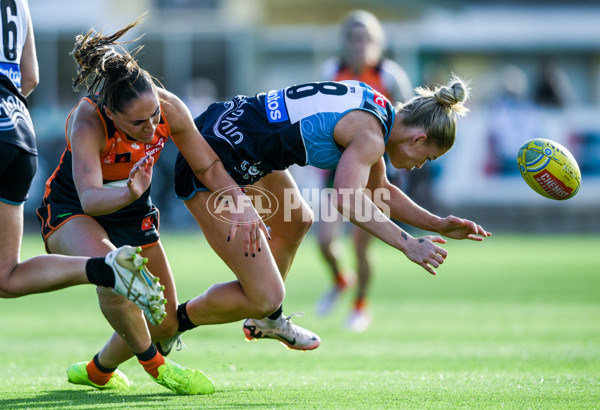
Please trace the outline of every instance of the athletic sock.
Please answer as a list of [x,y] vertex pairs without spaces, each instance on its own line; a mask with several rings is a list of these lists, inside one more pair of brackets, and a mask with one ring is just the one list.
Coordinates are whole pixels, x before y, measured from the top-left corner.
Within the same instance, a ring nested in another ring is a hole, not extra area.
[[102,286],[114,288],[115,284],[115,280],[114,273],[111,267],[106,264],[104,257],[94,257],[89,259],[86,263],[86,274],[89,282],[98,286]]
[[283,309],[281,304],[277,311],[268,316],[268,319],[272,320],[276,320],[282,315]]
[[177,308],[177,316],[179,324],[178,331],[181,333],[194,328],[198,325],[194,325],[187,314],[187,305],[188,301],[179,305]]
[[344,276],[341,271],[337,271],[335,275],[335,285],[338,289],[342,289],[347,287],[347,282]]
[[262,328],[271,329],[278,327],[281,323],[280,321],[284,320],[283,315],[283,308],[281,304],[277,311],[266,317],[262,319],[253,319],[256,324]]
[[117,368],[107,368],[103,366],[99,363],[98,356],[100,354],[96,354],[93,359],[93,360],[88,363],[86,367],[87,374],[90,381],[95,384],[101,386],[105,385],[110,379],[114,373]]
[[158,351],[155,345],[151,343],[150,347],[146,351],[142,353],[134,353],[137,357],[140,364],[144,367],[145,371],[151,375],[155,379],[159,377],[158,368],[165,363],[165,359]]
[[363,310],[366,306],[366,301],[364,297],[358,297],[354,302],[354,309],[355,311],[359,311]]

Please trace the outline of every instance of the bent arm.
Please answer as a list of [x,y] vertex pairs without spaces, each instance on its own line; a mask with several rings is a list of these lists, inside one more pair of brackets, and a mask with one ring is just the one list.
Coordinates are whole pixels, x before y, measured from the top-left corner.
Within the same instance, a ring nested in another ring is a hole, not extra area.
[[31,17],[30,15],[28,19],[27,35],[25,44],[22,53],[20,61],[21,79],[21,91],[23,95],[27,97],[39,83],[39,67],[36,52],[35,41]]
[[209,190],[214,191],[228,187],[234,187],[227,193],[232,193],[234,202],[245,195],[243,193],[231,176],[227,173],[223,164],[218,156],[200,133],[195,125],[189,109],[185,105],[177,96],[164,90],[160,90],[162,98],[167,98],[169,102],[165,105],[165,113],[168,119],[172,131],[171,135],[175,144],[190,166],[196,176]]
[[[380,154],[376,152],[369,151],[379,151],[372,148],[373,144],[369,147],[358,144],[349,146],[342,155],[336,170],[334,185],[335,194],[333,201],[337,209],[341,213],[353,223],[367,231],[386,243],[404,252],[407,247],[407,242],[410,236],[390,220],[373,201],[371,188],[377,188],[373,186],[366,189],[372,170],[376,171],[379,167],[370,163]],[[380,158],[377,162],[384,160]]]
[[243,250],[247,254],[251,251],[260,251],[260,229],[269,237],[268,229],[260,217],[249,199],[229,174],[218,156],[200,133],[195,124],[189,110],[178,97],[164,90],[160,90],[162,97],[168,100],[165,112],[171,126],[173,140],[197,177],[208,189],[214,192],[222,189],[227,188],[227,193],[231,195],[235,208],[244,211],[234,213],[230,227],[228,240],[233,239],[238,228],[241,228],[244,243]]
[[339,211],[356,225],[367,231],[386,243],[401,251],[412,261],[416,263],[432,274],[436,274],[435,269],[442,263],[448,252],[433,243],[446,243],[441,237],[414,238],[398,226],[375,205],[371,195],[379,193],[369,190],[386,187],[377,182],[385,179],[385,167],[383,160],[385,146],[380,125],[370,114],[357,112],[356,114],[349,114],[339,122],[334,134],[337,143],[345,148],[336,169],[334,184],[335,191],[334,204]]
[[73,167],[73,178],[82,207],[86,214],[93,216],[110,214],[130,204],[141,196],[136,194],[125,184],[119,187],[104,188],[100,158],[100,154],[104,148],[104,129],[94,109],[81,103],[71,116],[68,126],[67,134],[71,144]]

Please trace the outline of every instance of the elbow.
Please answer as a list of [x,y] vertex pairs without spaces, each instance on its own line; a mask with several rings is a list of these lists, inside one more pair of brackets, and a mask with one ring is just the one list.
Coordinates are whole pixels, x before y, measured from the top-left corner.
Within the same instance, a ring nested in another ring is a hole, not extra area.
[[22,79],[21,90],[23,95],[27,97],[28,97],[33,90],[39,85],[39,76],[33,76],[35,77],[31,77],[24,79]]
[[[193,168],[192,170],[198,180],[200,180],[203,184],[207,181],[210,181],[218,173],[219,169],[218,165],[220,165],[221,163],[220,159],[216,158],[206,166],[202,168]],[[222,169],[222,164],[221,166]]]
[[95,216],[99,215],[94,207],[87,204],[82,201],[81,203],[84,214],[90,216]]
[[81,207],[85,215],[92,216],[96,216],[104,214],[98,208],[94,201],[91,200],[84,195],[84,196],[80,196],[80,201]]
[[33,76],[29,79],[30,89],[32,90],[36,88],[39,85],[40,81],[39,75],[36,73],[37,74]]

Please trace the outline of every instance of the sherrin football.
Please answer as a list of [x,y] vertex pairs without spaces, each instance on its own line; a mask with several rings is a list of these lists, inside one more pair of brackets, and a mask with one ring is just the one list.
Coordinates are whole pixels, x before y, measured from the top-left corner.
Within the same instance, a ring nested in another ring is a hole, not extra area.
[[519,150],[517,160],[520,172],[523,178],[532,189],[544,197],[556,200],[566,200],[576,195],[581,185],[581,174],[577,162],[569,151],[561,145],[548,139],[537,138],[527,141]]

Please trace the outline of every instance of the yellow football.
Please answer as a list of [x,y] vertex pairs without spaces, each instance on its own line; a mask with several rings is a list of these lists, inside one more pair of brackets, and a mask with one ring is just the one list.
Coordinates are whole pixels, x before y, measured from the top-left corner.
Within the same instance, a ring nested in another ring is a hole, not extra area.
[[551,140],[537,138],[528,141],[521,146],[518,153],[517,160],[520,172],[524,180],[533,190],[544,197],[556,200],[566,200],[576,195],[580,188],[581,182],[581,175],[578,164],[573,156],[565,147]]

